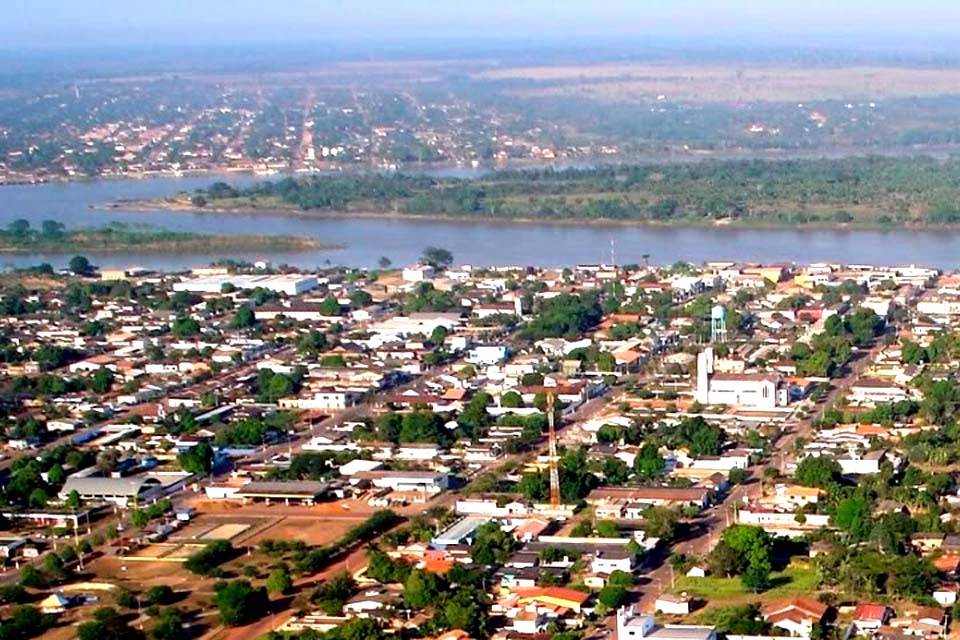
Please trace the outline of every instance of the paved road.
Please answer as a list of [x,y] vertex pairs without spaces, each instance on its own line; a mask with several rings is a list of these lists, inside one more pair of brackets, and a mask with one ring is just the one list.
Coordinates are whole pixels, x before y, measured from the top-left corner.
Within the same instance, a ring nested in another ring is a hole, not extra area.
[[[677,542],[668,549],[653,555],[650,569],[641,574],[640,595],[640,608],[653,613],[655,600],[670,587],[673,578],[671,568],[667,560],[672,553],[702,556],[710,552],[717,542],[724,529],[735,522],[731,512],[734,505],[743,501],[745,497],[751,500],[759,497],[762,491],[761,476],[766,463],[750,466],[751,480],[747,483],[736,486],[717,504],[709,508],[697,519],[691,523],[696,528],[694,537]],[[846,394],[850,387],[877,356],[884,346],[879,339],[869,350],[858,350],[845,367],[842,376],[831,381],[831,389],[811,416],[803,420],[791,416],[785,423],[784,431],[773,446],[778,453],[773,459],[782,473],[795,462],[795,454],[791,451],[797,439],[809,440],[813,432],[813,423],[822,416],[825,410]],[[611,617],[605,623],[615,625],[615,618]]]

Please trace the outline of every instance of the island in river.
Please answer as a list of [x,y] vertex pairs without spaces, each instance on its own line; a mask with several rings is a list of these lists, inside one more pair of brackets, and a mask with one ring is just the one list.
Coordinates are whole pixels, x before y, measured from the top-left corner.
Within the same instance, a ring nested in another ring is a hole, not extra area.
[[335,215],[553,222],[590,221],[671,225],[725,225],[737,227],[806,227],[919,228],[960,225],[960,158],[855,157],[836,159],[770,160],[721,160],[682,164],[640,164],[554,170],[500,171],[469,179],[409,174],[368,173],[337,176],[313,176],[267,181],[239,188],[220,181],[206,188],[155,200],[114,203],[117,208],[131,207],[227,213],[271,213],[326,216]]
[[221,251],[302,251],[322,249],[338,249],[341,245],[325,244],[313,238],[290,235],[207,234],[167,230],[152,226],[115,223],[103,227],[68,230],[60,222],[45,220],[40,229],[31,228],[27,220],[16,220],[0,231],[0,253],[33,254],[67,254],[89,252],[117,252],[199,254]]

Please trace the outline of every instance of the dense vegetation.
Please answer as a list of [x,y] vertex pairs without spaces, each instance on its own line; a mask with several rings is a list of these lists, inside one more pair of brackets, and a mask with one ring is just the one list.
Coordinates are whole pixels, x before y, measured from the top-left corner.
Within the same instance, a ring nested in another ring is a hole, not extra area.
[[708,161],[686,164],[640,165],[576,169],[497,172],[476,180],[434,178],[422,175],[372,174],[332,177],[289,178],[238,189],[220,182],[194,196],[194,203],[211,207],[221,200],[232,206],[274,206],[278,203],[303,210],[392,212],[497,218],[519,217],[642,220],[650,221],[731,219],[788,224],[821,223],[843,224],[861,222],[880,225],[960,223],[960,159],[868,157],[831,160],[758,160]]
[[[27,220],[19,218],[0,231],[0,252],[15,253],[69,253],[79,250],[104,251],[136,250],[141,251],[208,251],[212,248],[247,249],[266,249],[301,248],[318,246],[313,241],[289,236],[211,235],[172,231],[150,226],[115,223],[101,227],[67,231],[63,224],[52,220],[44,220],[40,229],[33,228]],[[82,270],[72,269],[78,274],[89,275]]]

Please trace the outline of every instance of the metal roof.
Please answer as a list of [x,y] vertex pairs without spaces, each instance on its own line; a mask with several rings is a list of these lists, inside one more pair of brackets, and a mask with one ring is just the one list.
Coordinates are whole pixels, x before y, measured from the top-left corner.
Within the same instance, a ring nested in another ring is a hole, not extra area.
[[154,477],[69,477],[60,492],[61,496],[66,496],[75,490],[82,496],[122,496],[135,497],[148,488],[162,486],[161,480]]
[[303,481],[253,481],[244,485],[237,491],[236,495],[241,496],[292,497],[314,497],[325,493],[329,486],[327,482]]

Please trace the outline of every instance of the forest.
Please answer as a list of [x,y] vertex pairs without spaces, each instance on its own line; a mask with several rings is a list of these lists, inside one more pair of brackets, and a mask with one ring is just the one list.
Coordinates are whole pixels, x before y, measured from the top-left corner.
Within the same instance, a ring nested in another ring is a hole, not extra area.
[[804,160],[713,160],[685,163],[619,165],[584,168],[497,171],[475,179],[447,178],[391,173],[368,173],[339,176],[321,176],[265,182],[241,190],[220,182],[189,197],[194,207],[256,209],[285,208],[307,211],[516,219],[645,221],[664,224],[675,222],[804,225],[926,226],[960,224],[960,158],[941,160],[928,157],[860,157],[856,158]]

